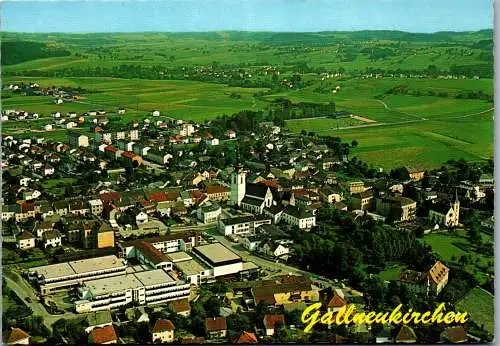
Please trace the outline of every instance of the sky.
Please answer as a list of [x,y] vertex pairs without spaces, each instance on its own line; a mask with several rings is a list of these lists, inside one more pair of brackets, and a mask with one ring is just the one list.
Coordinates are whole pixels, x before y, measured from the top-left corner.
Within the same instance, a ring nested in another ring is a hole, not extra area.
[[71,1],[67,0],[39,1],[7,1],[1,2],[2,10],[1,31],[34,32],[132,32],[155,31],[178,32],[232,30],[257,31],[281,31],[304,32],[348,30],[398,30],[414,32],[459,31],[472,31],[489,28],[493,28],[493,7],[492,0],[154,0],[132,1]]

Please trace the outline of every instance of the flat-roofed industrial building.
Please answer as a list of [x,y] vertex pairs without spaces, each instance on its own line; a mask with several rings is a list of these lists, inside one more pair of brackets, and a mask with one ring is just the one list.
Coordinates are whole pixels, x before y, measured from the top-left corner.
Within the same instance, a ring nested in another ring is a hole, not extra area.
[[38,286],[42,295],[46,295],[61,290],[68,289],[72,287],[80,285],[86,281],[110,277],[124,274],[127,267],[127,263],[125,259],[116,257],[115,255],[114,255],[79,260],[37,267],[30,268],[28,274],[29,279]]
[[109,278],[94,280],[85,282],[79,289],[80,300],[75,302],[75,308],[78,313],[83,313],[93,311],[113,309],[133,303],[141,305],[151,305],[158,304],[180,299],[185,299],[189,298],[191,285],[183,281],[177,281],[163,269],[156,269],[126,274]]
[[230,250],[220,243],[213,243],[206,245],[198,246],[193,249],[193,254],[199,259],[210,267],[211,273],[214,278],[240,273],[243,268],[243,263],[242,258]]

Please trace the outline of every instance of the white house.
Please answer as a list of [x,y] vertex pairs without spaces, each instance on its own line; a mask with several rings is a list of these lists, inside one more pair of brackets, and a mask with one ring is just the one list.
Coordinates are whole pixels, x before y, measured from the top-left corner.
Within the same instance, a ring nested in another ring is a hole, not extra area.
[[242,239],[242,244],[246,249],[250,251],[254,251],[259,247],[262,242],[258,237],[254,236],[247,236]]
[[292,205],[288,205],[282,215],[281,220],[288,224],[299,227],[299,229],[310,229],[316,225],[316,216],[309,212],[304,209],[300,209]]
[[158,319],[155,324],[152,330],[152,343],[170,343],[174,341],[174,325],[170,320]]
[[35,247],[35,236],[31,233],[27,231],[24,231],[16,237],[17,239],[17,244],[18,248],[22,250],[26,249],[30,249]]
[[90,207],[90,211],[92,215],[100,215],[103,211],[103,203],[101,199],[94,199],[88,201]]
[[53,167],[50,165],[46,164],[44,167],[43,171],[43,175],[45,176],[49,176],[54,174],[54,167]]
[[54,247],[61,246],[62,244],[62,238],[61,233],[57,230],[51,230],[43,233],[42,238],[43,243],[45,248],[49,246]]
[[266,242],[262,247],[260,251],[261,252],[271,257],[278,258],[288,255],[290,253],[290,249],[288,246],[281,244],[277,242],[271,242]]
[[157,110],[153,110],[151,114],[155,117],[160,116],[160,112]]
[[207,140],[207,144],[212,146],[216,146],[219,145],[219,139],[215,138],[214,138]]
[[141,211],[135,216],[137,226],[139,226],[143,224],[148,222],[149,218],[147,214],[145,212]]
[[197,209],[197,216],[199,220],[206,224],[209,223],[216,222],[220,216],[222,211],[221,206],[216,203],[212,203],[214,202],[207,201],[204,205]]

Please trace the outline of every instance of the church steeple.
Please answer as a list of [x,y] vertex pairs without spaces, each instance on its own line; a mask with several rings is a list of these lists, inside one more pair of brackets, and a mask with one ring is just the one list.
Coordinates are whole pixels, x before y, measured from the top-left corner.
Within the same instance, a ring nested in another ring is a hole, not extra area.
[[238,142],[236,145],[236,163],[234,167],[235,172],[238,172],[242,170],[241,160],[240,155],[240,150]]
[[246,175],[244,171],[240,162],[239,146],[237,143],[236,150],[236,163],[232,174],[231,181],[231,203],[234,205],[240,206],[241,202],[245,196],[246,190]]

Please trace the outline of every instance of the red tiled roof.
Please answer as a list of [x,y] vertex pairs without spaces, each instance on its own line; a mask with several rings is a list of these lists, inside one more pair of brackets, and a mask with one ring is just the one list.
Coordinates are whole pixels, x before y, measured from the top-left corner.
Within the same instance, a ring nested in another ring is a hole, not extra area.
[[152,330],[153,333],[157,333],[165,331],[170,331],[174,330],[174,326],[172,322],[170,320],[158,319],[155,324]]
[[146,193],[146,196],[149,201],[163,202],[168,200],[168,197],[166,193],[162,192],[153,192],[151,193]]
[[189,311],[191,310],[190,305],[187,298],[185,299],[183,299],[172,301],[170,303],[174,312],[179,313]]
[[113,146],[109,145],[105,147],[104,150],[106,151],[113,152],[117,152],[119,149]]
[[230,188],[226,186],[222,185],[211,185],[206,188],[206,192],[207,194],[224,193],[230,192]]
[[348,304],[346,300],[341,297],[338,294],[334,294],[334,295],[330,301],[329,301],[327,306],[331,308],[340,308]]
[[248,332],[244,331],[239,336],[234,339],[233,343],[236,344],[254,344],[258,343],[258,341],[256,335],[253,333]]
[[121,198],[120,194],[117,192],[109,192],[105,193],[101,193],[99,196],[100,200],[107,203],[110,202],[119,201]]
[[206,318],[205,322],[206,330],[209,331],[220,331],[225,330],[227,329],[226,318],[224,317],[216,317],[212,318]]
[[121,155],[122,157],[130,159],[138,158],[139,156],[137,155],[133,152],[128,151],[124,151]]
[[456,327],[452,327],[445,329],[446,330],[442,333],[442,337],[448,341],[454,343],[458,343],[467,342],[468,340],[467,333],[463,326],[454,326]]
[[100,344],[106,343],[112,341],[117,341],[117,336],[115,330],[112,326],[109,325],[102,328],[94,328],[91,332],[91,339],[93,343]]
[[267,179],[269,180],[264,180],[259,183],[261,183],[269,187],[278,188],[279,186],[279,181],[278,181],[274,179]]
[[150,243],[140,240],[134,244],[136,248],[142,252],[144,256],[145,256],[155,264],[156,264],[169,261],[168,257],[163,253],[157,249]]
[[21,209],[23,213],[26,213],[30,211],[34,211],[35,209],[34,203],[31,203],[25,202],[21,204]]
[[266,315],[264,316],[264,320],[263,322],[266,329],[273,329],[277,326],[275,325],[278,324],[284,325],[285,323],[284,315],[280,314],[274,314],[270,315]]
[[14,344],[22,340],[30,337],[30,335],[19,328],[12,328],[11,326],[11,330],[7,332],[7,333],[6,337],[4,341],[7,341],[8,344]]

